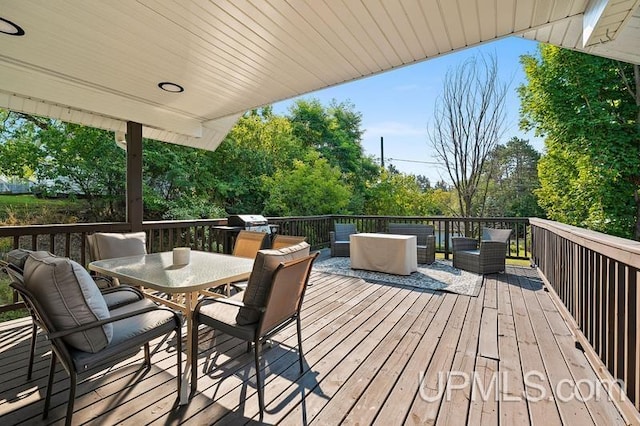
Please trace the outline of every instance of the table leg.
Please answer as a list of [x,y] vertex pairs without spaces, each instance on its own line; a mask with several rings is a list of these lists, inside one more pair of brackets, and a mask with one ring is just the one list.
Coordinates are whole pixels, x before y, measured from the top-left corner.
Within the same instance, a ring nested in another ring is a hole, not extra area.
[[192,348],[191,344],[192,340],[192,333],[197,333],[197,330],[193,330],[193,323],[192,318],[193,312],[198,300],[198,292],[185,293],[185,305],[186,327],[186,343],[185,347],[186,351],[186,364],[183,370],[183,374],[180,392],[180,405],[186,405],[189,401],[190,383],[192,374],[191,367],[192,357],[197,355],[197,348]]

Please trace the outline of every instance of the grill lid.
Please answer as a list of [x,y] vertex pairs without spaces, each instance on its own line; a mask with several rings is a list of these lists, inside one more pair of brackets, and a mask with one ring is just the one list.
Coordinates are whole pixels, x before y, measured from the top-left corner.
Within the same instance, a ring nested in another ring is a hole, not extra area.
[[267,219],[261,215],[245,214],[243,215],[230,215],[228,218],[228,226],[233,226],[252,227],[256,226],[267,225],[268,223]]

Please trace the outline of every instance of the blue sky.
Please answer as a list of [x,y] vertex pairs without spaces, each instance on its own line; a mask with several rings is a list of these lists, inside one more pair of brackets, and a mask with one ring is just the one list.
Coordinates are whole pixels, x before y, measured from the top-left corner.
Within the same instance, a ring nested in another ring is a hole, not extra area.
[[[498,60],[498,68],[501,79],[510,84],[507,106],[507,129],[504,142],[514,136],[528,139],[537,150],[542,151],[543,141],[518,130],[519,99],[516,92],[517,87],[526,81],[519,60],[520,55],[536,52],[537,43],[520,38],[510,37],[400,68],[373,76],[308,94],[302,98],[316,98],[326,105],[333,99],[353,102],[356,111],[362,112],[362,126],[365,131],[362,145],[367,154],[380,158],[380,137],[384,137],[384,154],[386,162],[390,162],[402,172],[425,175],[434,183],[442,178],[448,181],[445,170],[436,164],[426,164],[399,160],[434,162],[432,151],[427,139],[427,128],[432,119],[435,101],[441,91],[445,73],[463,62],[469,57],[481,52],[495,54]],[[274,112],[283,115],[294,100],[289,100],[274,104]]]

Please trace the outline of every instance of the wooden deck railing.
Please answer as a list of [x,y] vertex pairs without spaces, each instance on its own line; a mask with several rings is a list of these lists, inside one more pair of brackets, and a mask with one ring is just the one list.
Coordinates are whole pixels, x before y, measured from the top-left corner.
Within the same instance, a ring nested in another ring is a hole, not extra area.
[[[328,247],[330,243],[330,232],[334,226],[334,222],[355,222],[359,232],[386,232],[389,222],[418,223],[433,224],[436,231],[437,251],[442,252],[448,259],[451,252],[451,236],[462,235],[479,237],[481,227],[486,226],[513,229],[508,257],[515,258],[528,259],[530,247],[530,232],[527,218],[460,218],[426,217],[369,216],[325,215],[323,216],[291,217],[277,217],[269,218],[269,223],[277,225],[279,234],[306,236],[313,249]],[[8,226],[0,227],[0,256],[14,248],[22,248],[34,250],[45,250],[60,256],[68,257],[84,265],[88,264],[88,248],[86,244],[86,235],[95,232],[131,232],[131,226],[127,223],[85,223],[77,224],[18,226]],[[142,228],[147,234],[147,249],[150,253],[170,250],[177,246],[189,246],[193,249],[216,252],[225,252],[224,241],[229,241],[224,232],[214,228],[219,225],[226,225],[226,219],[208,219],[204,220],[143,222]],[[17,309],[21,307],[16,298],[12,304],[0,306],[0,312]]]
[[[86,235],[95,232],[131,232],[129,223],[95,223],[19,226],[8,226],[0,227],[0,257],[10,250],[16,248],[23,248],[33,250],[45,250],[57,255],[71,258],[83,265],[87,265],[89,260],[86,242]],[[144,222],[143,229],[147,234],[147,251],[152,252],[166,251],[178,246],[188,246],[200,250],[219,252],[223,251],[223,243],[224,239],[220,231],[214,229],[216,225],[226,224],[226,219],[174,221]],[[0,307],[0,313],[23,308],[22,304],[14,293],[13,303],[6,304]]]
[[281,233],[289,235],[304,235],[314,248],[329,247],[329,233],[333,228],[334,222],[347,223],[355,223],[358,232],[386,232],[390,223],[417,223],[433,225],[435,229],[437,250],[448,259],[451,253],[451,237],[460,235],[480,238],[481,228],[486,226],[496,228],[512,229],[508,257],[516,259],[529,259],[531,242],[528,218],[461,218],[437,217],[374,216],[331,215],[326,216],[269,218],[269,222],[279,225]]
[[577,334],[587,356],[596,357],[603,362],[612,377],[620,381],[630,401],[640,412],[640,318],[638,310],[640,306],[640,293],[638,289],[640,265],[640,242],[615,237],[555,222],[531,218],[531,225],[533,238],[532,261],[538,268],[544,279],[551,287],[572,317],[568,319],[579,330]]

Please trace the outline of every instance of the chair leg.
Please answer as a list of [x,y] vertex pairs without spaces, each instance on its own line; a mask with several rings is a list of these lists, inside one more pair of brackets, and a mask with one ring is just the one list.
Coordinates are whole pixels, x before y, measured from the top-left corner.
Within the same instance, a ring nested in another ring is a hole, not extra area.
[[30,345],[30,352],[28,368],[27,375],[27,380],[31,380],[32,376],[33,366],[35,355],[36,348],[37,330],[38,326],[34,323],[32,326],[32,333]]
[[150,346],[148,342],[144,344],[144,366],[148,368],[152,367],[151,366],[150,355]]
[[198,349],[198,323],[194,317],[193,327],[191,337],[191,342],[190,342],[192,350],[191,357],[191,395],[193,395],[197,390],[198,373],[197,369]]
[[[181,388],[182,384],[182,344],[181,323],[176,328],[176,337],[177,341],[176,345],[177,355],[177,383],[178,395],[180,395]],[[197,371],[193,370],[193,376],[197,376]],[[197,351],[193,358],[197,360]],[[196,343],[197,341],[197,331],[196,334]]]
[[261,349],[262,351],[260,340],[256,338],[255,343],[255,357],[256,379],[256,385],[258,394],[260,415],[262,419],[264,411],[264,393],[262,380],[260,372],[260,363]]
[[44,407],[43,412],[43,419],[47,419],[50,404],[50,400],[52,391],[53,380],[55,371],[56,360],[56,354],[52,349],[51,355],[49,375],[46,394]]
[[77,377],[76,373],[72,371],[70,374],[70,382],[69,397],[68,401],[66,418],[65,425],[67,426],[71,426],[72,422],[72,418],[74,410],[74,406],[75,398],[77,383]]
[[301,329],[301,323],[300,318],[298,315],[296,319],[297,321],[297,334],[298,342],[299,360],[300,374],[302,374],[304,370],[303,365],[303,352],[302,348]]

